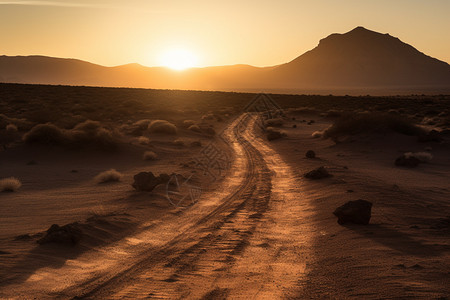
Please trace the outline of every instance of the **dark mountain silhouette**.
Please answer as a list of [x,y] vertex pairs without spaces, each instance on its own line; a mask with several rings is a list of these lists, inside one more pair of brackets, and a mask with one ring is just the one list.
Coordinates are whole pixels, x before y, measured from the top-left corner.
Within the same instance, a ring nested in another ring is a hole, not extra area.
[[293,86],[328,87],[336,86],[351,87],[398,86],[450,86],[450,66],[446,63],[430,57],[420,52],[413,47],[388,34],[382,34],[359,27],[347,33],[343,34],[333,34],[321,40],[318,46],[286,64],[279,66],[275,72],[283,80],[287,87]]
[[40,56],[0,56],[0,82],[104,86],[176,89],[257,91],[275,92],[357,93],[409,93],[413,92],[450,93],[450,65],[421,53],[413,47],[392,36],[371,31],[360,26],[345,34],[333,34],[321,40],[318,46],[288,63],[277,66],[263,68],[241,65],[195,68],[180,72],[160,67],[145,67],[138,64],[130,64],[114,67],[106,67],[74,59],[65,59]]

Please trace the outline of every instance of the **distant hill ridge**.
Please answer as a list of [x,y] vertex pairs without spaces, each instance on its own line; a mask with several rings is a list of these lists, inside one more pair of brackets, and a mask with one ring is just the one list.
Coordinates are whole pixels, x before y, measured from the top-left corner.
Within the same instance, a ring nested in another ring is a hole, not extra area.
[[426,55],[411,46],[388,34],[382,34],[358,26],[349,32],[342,34],[333,33],[319,42],[318,46],[287,63],[275,67],[260,68],[247,65],[222,66],[190,69],[182,72],[174,71],[160,67],[147,67],[137,64],[130,64],[114,67],[106,67],[75,59],[66,59],[41,56],[0,56],[0,82],[81,85],[176,89],[220,90],[280,92],[303,92],[314,91],[318,93],[363,93],[373,91],[383,94],[390,94],[400,91],[404,93],[417,92],[450,93],[450,64]]

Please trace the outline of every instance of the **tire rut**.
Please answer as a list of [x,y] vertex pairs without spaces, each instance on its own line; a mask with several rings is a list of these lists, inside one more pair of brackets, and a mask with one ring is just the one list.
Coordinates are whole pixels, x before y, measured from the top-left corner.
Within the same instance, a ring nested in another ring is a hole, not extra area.
[[158,251],[151,251],[134,265],[108,279],[90,290],[75,298],[80,299],[106,298],[113,299],[153,298],[157,299],[178,298],[184,298],[189,296],[189,289],[187,285],[199,278],[204,281],[214,281],[212,274],[224,272],[232,266],[237,256],[241,255],[249,243],[249,241],[269,207],[271,191],[271,173],[261,154],[248,139],[248,131],[253,129],[255,120],[247,114],[242,116],[240,121],[247,125],[244,133],[239,132],[241,123],[233,128],[233,133],[230,139],[235,139],[243,149],[247,162],[245,178],[240,188],[233,193],[220,205],[210,213],[199,220],[189,232],[182,233]]

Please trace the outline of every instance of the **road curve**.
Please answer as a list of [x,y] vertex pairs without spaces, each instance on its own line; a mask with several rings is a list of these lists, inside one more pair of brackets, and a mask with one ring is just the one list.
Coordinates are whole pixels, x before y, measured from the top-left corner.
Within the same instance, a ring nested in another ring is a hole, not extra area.
[[[219,298],[242,299],[267,299],[282,298],[297,294],[306,277],[306,261],[311,258],[310,250],[312,230],[309,226],[309,207],[297,186],[299,180],[291,169],[261,136],[261,131],[256,124],[256,117],[248,114],[243,114],[226,129],[224,136],[234,153],[234,159],[229,176],[216,191],[202,196],[200,200],[180,215],[170,215],[149,225],[147,229],[124,241],[80,258],[78,264],[68,265],[53,273],[52,279],[44,273],[35,276],[33,288],[39,296],[39,282],[53,285],[46,295],[53,298],[94,299],[140,299],[144,298],[161,299],[215,299]],[[19,290],[25,291],[22,285]]]

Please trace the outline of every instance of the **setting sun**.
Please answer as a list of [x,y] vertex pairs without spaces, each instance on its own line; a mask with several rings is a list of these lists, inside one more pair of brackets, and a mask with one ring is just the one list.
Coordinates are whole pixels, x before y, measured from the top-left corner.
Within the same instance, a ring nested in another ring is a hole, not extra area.
[[196,56],[191,52],[185,49],[177,48],[179,49],[172,49],[164,53],[161,57],[160,63],[164,66],[176,70],[185,70],[185,69],[197,66],[198,60]]

